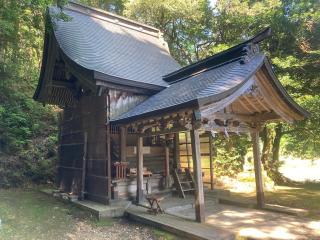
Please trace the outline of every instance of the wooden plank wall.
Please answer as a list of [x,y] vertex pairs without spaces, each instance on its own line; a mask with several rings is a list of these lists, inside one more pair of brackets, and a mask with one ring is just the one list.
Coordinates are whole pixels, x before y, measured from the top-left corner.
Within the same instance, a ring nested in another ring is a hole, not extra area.
[[[143,166],[153,173],[153,177],[144,177],[143,182],[145,190],[149,188],[148,193],[152,193],[157,192],[164,189],[164,176],[163,176],[165,168],[165,147],[162,145],[151,145],[150,142],[151,139],[144,138],[143,141],[144,149],[143,162]],[[133,200],[136,198],[137,188],[137,181],[136,177],[129,177],[129,178],[120,180],[116,180],[117,197],[121,199],[126,199]],[[128,168],[137,168],[137,135],[128,133],[127,136],[126,157],[125,161],[129,163]],[[120,153],[120,132],[114,131],[111,135],[112,163],[120,161],[121,154]],[[173,159],[173,149],[170,148],[169,156],[170,158],[170,169],[172,169]],[[115,172],[113,168],[112,175],[115,176]]]
[[[165,167],[165,150],[164,146],[160,145],[151,145],[148,139],[144,138],[144,161],[143,165],[147,168],[154,173],[159,173],[163,174]],[[137,141],[137,134],[127,134],[127,145],[126,150],[127,150],[126,154],[127,156],[125,161],[129,163],[128,168],[136,168],[136,153],[137,149],[136,145]],[[111,146],[112,151],[111,153],[112,159],[112,163],[120,161],[120,133],[114,133],[110,136],[112,137]],[[170,148],[170,169],[172,168],[173,158],[173,150],[174,149]]]
[[59,148],[60,158],[58,169],[59,182],[60,188],[64,191],[80,195],[81,185],[84,148],[84,133],[87,132],[87,146],[85,186],[86,198],[104,203],[108,203],[107,194],[107,161],[106,138],[106,128],[105,123],[107,114],[106,107],[107,102],[105,96],[83,96],[79,102],[73,107],[68,107],[63,111],[61,122],[60,144]]
[[131,109],[146,99],[147,97],[146,95],[136,94],[124,91],[111,89],[109,92],[110,98],[110,110],[111,110],[110,114],[110,118],[113,119],[117,117]]

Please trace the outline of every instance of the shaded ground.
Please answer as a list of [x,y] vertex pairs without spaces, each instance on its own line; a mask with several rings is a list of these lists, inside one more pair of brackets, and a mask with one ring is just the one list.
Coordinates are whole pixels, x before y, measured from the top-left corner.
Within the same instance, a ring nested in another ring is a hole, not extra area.
[[[284,186],[276,186],[274,191],[265,191],[266,202],[272,204],[276,204],[296,208],[300,208],[307,209],[309,212],[308,218],[309,217],[316,219],[320,219],[320,183],[306,182],[308,183],[299,183],[291,184]],[[241,198],[255,200],[255,193],[247,193],[231,192],[231,195],[237,198]]]
[[76,208],[68,204],[63,203],[37,192],[32,190],[28,191],[20,190],[0,190],[0,239],[15,239],[19,240],[30,239],[42,240],[40,239],[51,240],[67,239],[74,240],[95,240],[110,239],[114,240],[119,239],[145,240],[162,239],[178,239],[172,235],[143,225],[126,221],[125,219],[112,219],[99,222],[87,213]]

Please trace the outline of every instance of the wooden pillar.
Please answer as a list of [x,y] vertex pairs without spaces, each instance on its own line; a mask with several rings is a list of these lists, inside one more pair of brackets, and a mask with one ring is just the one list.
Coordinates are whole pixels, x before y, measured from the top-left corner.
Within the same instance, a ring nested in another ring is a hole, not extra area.
[[137,148],[137,191],[136,200],[137,204],[141,203],[143,199],[143,193],[144,189],[143,184],[143,137],[139,136],[138,135]]
[[196,221],[201,223],[205,222],[204,200],[203,183],[201,166],[201,162],[200,145],[199,130],[192,130],[190,131],[191,139],[192,150],[193,164],[193,168],[195,183],[195,207]]
[[185,133],[185,138],[186,144],[185,142],[186,148],[187,160],[187,164],[189,171],[190,169],[190,164],[189,153],[188,140],[188,136],[186,131]]
[[108,199],[109,203],[107,204],[110,204],[110,201],[112,197],[111,190],[112,181],[111,170],[111,130],[110,121],[107,125],[107,179],[108,195]]
[[122,127],[124,126],[120,127],[120,161],[122,162],[126,162],[126,143],[127,131],[126,127]]
[[81,187],[81,192],[79,198],[79,200],[84,200],[85,194],[85,186],[86,170],[87,152],[87,132],[84,132],[84,144],[83,155],[82,170]]
[[261,165],[260,149],[259,138],[259,133],[260,132],[256,131],[252,133],[251,134],[252,141],[253,147],[254,167],[255,172],[256,192],[257,204],[258,208],[263,208],[265,204],[264,194],[263,187],[263,183]]
[[213,138],[210,132],[209,135],[209,146],[210,162],[210,186],[212,191],[214,188],[214,183],[213,179],[214,175],[213,168]]
[[174,134],[174,164],[173,168],[175,169],[179,169],[181,168],[180,161],[180,153],[179,136],[179,132]]
[[170,153],[169,149],[170,150],[168,146],[166,144],[165,147],[165,184],[166,188],[169,188],[170,186],[170,168],[169,170],[170,164]]

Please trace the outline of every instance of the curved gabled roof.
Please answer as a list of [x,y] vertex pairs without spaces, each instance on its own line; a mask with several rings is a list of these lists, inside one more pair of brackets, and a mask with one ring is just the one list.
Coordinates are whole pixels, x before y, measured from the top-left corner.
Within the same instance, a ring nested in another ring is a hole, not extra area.
[[245,64],[237,60],[206,70],[195,75],[191,75],[183,80],[173,83],[167,88],[149,98],[131,110],[112,121],[116,123],[129,122],[138,118],[142,118],[147,116],[160,114],[174,109],[176,110],[191,107],[197,108],[214,103],[218,105],[217,109],[224,107],[227,99],[236,99],[254,84],[253,76],[260,70],[266,69],[266,80],[273,86],[271,91],[277,95],[276,101],[271,102],[270,107],[276,109],[277,104],[287,111],[283,116],[288,114],[291,116],[283,120],[291,119],[289,121],[300,120],[308,116],[308,113],[297,104],[293,100],[286,92],[280,83],[275,77],[272,71],[271,66],[264,54],[258,53],[253,56]]
[[172,84],[168,87],[160,92],[152,96],[131,110],[113,121],[124,121],[133,118],[160,111],[166,110],[170,108],[188,105],[198,105],[198,101],[201,99],[203,100],[209,97],[214,98],[210,101],[217,101],[223,98],[234,89],[242,84],[250,78],[262,64],[265,56],[261,54],[256,56],[247,64],[240,64],[239,60],[224,65],[198,74]]
[[86,69],[94,71],[94,76],[101,78],[100,80],[108,80],[108,77],[115,79],[121,79],[134,82],[164,87],[168,85],[162,78],[162,76],[178,69],[181,66],[171,57],[166,43],[162,38],[160,31],[152,27],[129,20],[97,9],[91,8],[75,3],[71,3],[63,8],[63,13],[70,17],[67,21],[59,20],[54,17],[60,10],[55,7],[49,9],[50,14],[54,23],[54,34],[61,49],[66,56],[79,65]]

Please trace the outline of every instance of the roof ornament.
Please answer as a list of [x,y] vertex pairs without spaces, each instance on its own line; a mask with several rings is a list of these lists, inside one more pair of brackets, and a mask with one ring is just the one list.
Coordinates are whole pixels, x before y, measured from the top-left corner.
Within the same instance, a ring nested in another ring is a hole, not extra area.
[[252,43],[251,42],[247,44],[242,49],[244,53],[240,60],[240,63],[243,64],[248,63],[254,56],[255,55],[260,52],[258,44]]

